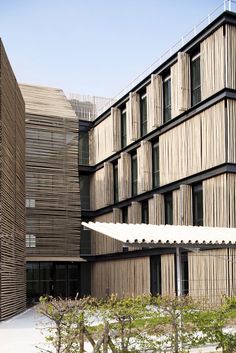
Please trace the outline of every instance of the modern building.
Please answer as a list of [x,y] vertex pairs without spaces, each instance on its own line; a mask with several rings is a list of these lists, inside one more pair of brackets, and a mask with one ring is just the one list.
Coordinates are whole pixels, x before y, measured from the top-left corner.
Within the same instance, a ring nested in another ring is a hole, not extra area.
[[[110,293],[127,294],[157,293],[162,294],[187,294],[207,297],[213,302],[217,302],[222,294],[231,295],[236,294],[236,247],[234,238],[236,221],[236,13],[225,11],[204,28],[108,108],[93,119],[96,103],[87,99],[81,101],[77,96],[68,100],[60,89],[20,84],[20,91],[1,43],[0,50],[0,100],[1,104],[0,119],[1,192],[0,205],[1,212],[0,245],[0,320],[9,317],[25,308],[25,291],[27,282],[27,295],[30,302],[43,294],[66,297],[89,294],[100,297]],[[86,222],[86,227],[81,227],[81,221]],[[25,261],[27,269],[27,281],[25,275]]]
[[25,309],[26,297],[25,254],[25,111],[24,102],[14,74],[12,70],[2,43],[0,40],[0,172],[0,266],[0,320],[5,319]]
[[[113,235],[111,226],[110,235],[107,227],[96,226],[96,222],[112,223],[188,225],[210,227],[236,227],[236,133],[235,129],[236,109],[236,13],[225,11],[133,88],[90,124],[80,120],[80,129],[89,141],[89,161],[79,166],[80,172],[82,220],[94,222],[86,228],[91,228],[91,255],[85,258],[91,262],[91,293],[95,296],[104,296],[108,293],[129,294],[153,293],[172,294],[177,293],[177,257],[173,248],[168,242],[163,246],[148,247],[143,240],[143,249],[118,241],[121,237]],[[206,296],[216,301],[222,294],[235,294],[235,247],[224,246],[224,234],[222,230],[222,241],[215,246],[211,245],[206,238],[200,252],[193,251],[186,246],[190,239],[181,239],[183,244],[181,257],[182,279],[181,292],[196,296]],[[122,239],[129,240],[129,228],[119,228],[121,232],[126,232]],[[86,198],[90,190],[90,205]],[[190,238],[192,233],[189,229]]]

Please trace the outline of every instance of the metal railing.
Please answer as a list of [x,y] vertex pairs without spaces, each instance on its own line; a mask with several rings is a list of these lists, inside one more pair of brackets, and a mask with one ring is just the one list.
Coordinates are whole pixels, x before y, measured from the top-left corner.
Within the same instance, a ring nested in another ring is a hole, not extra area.
[[165,52],[146,69],[133,80],[114,97],[112,98],[107,98],[92,96],[83,96],[74,94],[70,94],[69,98],[73,106],[76,111],[78,117],[81,119],[93,121],[94,120],[113,105],[116,102],[135,87],[135,86],[149,75],[176,52],[180,49],[200,32],[223,12],[227,10],[230,11],[236,12],[236,0],[224,0],[221,4],[205,17],[201,22],[194,26],[192,30],[185,35],[176,43],[172,46]]

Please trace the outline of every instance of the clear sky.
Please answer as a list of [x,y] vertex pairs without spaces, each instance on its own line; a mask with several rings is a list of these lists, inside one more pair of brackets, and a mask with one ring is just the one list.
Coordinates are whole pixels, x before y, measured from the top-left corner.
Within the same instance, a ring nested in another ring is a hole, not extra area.
[[224,2],[221,0],[98,0],[0,0],[0,35],[17,78],[18,82],[43,85],[61,88],[67,93],[71,92],[109,97],[114,96],[169,48],[218,6]]

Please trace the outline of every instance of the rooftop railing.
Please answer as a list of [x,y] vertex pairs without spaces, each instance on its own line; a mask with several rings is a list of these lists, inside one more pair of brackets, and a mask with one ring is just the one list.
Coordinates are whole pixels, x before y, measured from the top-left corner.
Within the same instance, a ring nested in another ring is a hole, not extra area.
[[123,96],[132,90],[135,86],[149,75],[155,70],[163,63],[167,60],[176,52],[199,33],[223,12],[227,10],[230,11],[236,12],[236,0],[224,0],[221,4],[205,17],[201,22],[194,26],[192,30],[185,35],[176,43],[172,46],[165,52],[146,69],[133,80],[114,97],[111,99],[106,99],[106,103],[103,105],[97,105],[93,115],[91,115],[89,120],[93,120],[99,116],[113,105],[117,101]]

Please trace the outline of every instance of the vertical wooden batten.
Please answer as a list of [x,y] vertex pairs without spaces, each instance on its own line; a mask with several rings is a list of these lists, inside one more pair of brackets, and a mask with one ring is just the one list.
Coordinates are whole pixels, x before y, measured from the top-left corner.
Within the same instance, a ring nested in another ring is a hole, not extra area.
[[141,204],[138,202],[133,201],[131,204],[132,205],[128,207],[128,223],[134,224],[138,223],[139,225],[141,222]]
[[116,152],[120,150],[121,148],[121,114],[120,109],[116,108],[111,108],[112,129],[112,135],[113,145],[112,152]]
[[[114,201],[114,181],[113,168],[113,164],[105,161],[104,166],[104,206],[107,206],[113,203]],[[96,191],[99,193],[102,191],[98,190]]]
[[141,145],[137,150],[138,175],[138,193],[142,193],[147,191],[151,189],[152,185],[152,146],[151,142],[143,140],[142,142],[141,140]]
[[1,142],[0,147],[0,162],[1,166],[0,183],[0,215],[1,219],[0,226],[0,320],[6,319],[24,310],[26,306],[26,280],[25,257],[25,104],[15,77],[3,46],[0,40],[0,138]]
[[163,123],[163,93],[162,78],[161,76],[156,74],[152,74],[151,77],[151,81],[150,85],[147,86],[147,102],[148,128],[148,132],[149,132],[162,125]]
[[119,195],[119,200],[121,201],[131,197],[131,157],[129,153],[126,153],[122,152],[120,156],[122,157],[118,160],[118,175]]
[[149,223],[152,224],[157,225],[164,224],[165,220],[164,203],[164,196],[161,194],[154,194],[152,198],[148,200],[149,208]]
[[128,144],[131,143],[136,140],[140,137],[140,97],[138,93],[134,92],[130,92],[129,96],[129,100],[127,103],[127,124],[127,138]]
[[224,75],[225,71],[224,38],[224,29],[222,25],[218,30],[204,40],[200,45],[200,57],[201,79],[201,93],[202,99],[205,99],[223,88],[225,83]]

